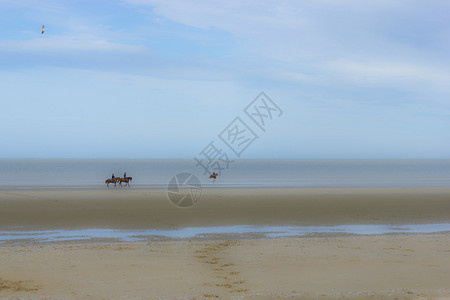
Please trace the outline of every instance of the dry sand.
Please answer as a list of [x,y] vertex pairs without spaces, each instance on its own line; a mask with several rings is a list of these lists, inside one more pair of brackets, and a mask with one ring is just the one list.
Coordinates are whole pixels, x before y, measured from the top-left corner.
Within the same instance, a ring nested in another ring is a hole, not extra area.
[[[450,233],[417,234],[358,236],[329,236],[301,238],[217,240],[185,240],[144,243],[81,243],[77,242],[25,245],[0,245],[0,297],[87,299],[125,298],[130,299],[283,299],[323,299],[344,298],[367,299],[435,299],[450,296]],[[104,190],[100,189],[32,190],[0,190],[0,230],[9,230],[14,226],[23,226],[22,230],[91,228],[170,229],[192,226],[253,225],[291,225],[402,224],[450,223],[450,188],[345,189],[207,189],[197,206],[181,210],[170,203],[165,190]]]
[[57,244],[0,247],[0,295],[4,297],[90,299],[120,298],[125,299],[217,299],[327,299],[340,298],[369,299],[437,299],[441,297],[450,297],[450,234],[429,234],[425,235],[399,235],[241,240],[200,242],[179,241],[146,243],[78,244],[65,245]]

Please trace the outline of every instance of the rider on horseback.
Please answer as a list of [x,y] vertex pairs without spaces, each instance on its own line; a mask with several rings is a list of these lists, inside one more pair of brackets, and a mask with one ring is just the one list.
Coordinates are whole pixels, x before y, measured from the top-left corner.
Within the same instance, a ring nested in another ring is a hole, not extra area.
[[125,181],[127,179],[126,172],[125,171],[123,176]]
[[115,178],[115,176],[113,172],[111,179],[112,179],[112,182],[114,182]]

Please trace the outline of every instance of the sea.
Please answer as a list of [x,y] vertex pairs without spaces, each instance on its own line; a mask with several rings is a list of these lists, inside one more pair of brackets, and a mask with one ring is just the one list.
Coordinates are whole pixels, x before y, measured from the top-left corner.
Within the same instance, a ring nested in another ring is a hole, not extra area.
[[[197,177],[204,187],[232,187],[241,188],[252,187],[271,188],[296,187],[300,188],[319,187],[450,187],[450,160],[272,160],[266,159],[244,160],[235,160],[226,164],[214,164],[220,174],[215,181],[211,180],[206,170],[194,159],[175,160],[151,159],[110,159],[106,160],[90,159],[0,159],[0,189],[55,188],[106,188],[105,181],[114,173],[116,177],[122,177],[125,171],[128,177],[132,177],[131,188],[149,189],[154,188],[164,188],[175,175],[182,173],[190,173]],[[203,165],[208,163],[204,160]]]

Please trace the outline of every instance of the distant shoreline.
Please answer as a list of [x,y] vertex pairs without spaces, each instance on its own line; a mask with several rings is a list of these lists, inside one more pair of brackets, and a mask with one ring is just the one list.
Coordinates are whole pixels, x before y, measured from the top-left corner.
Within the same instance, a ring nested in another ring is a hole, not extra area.
[[119,160],[79,160],[57,159],[4,160],[0,159],[0,190],[22,189],[65,188],[94,189],[106,187],[105,180],[114,174],[122,177],[125,172],[134,179],[131,183],[132,189],[143,189],[166,188],[168,183],[178,174],[186,172],[195,175],[204,187],[236,188],[371,188],[450,187],[450,160],[293,160],[270,160],[248,159],[236,160],[228,165],[215,164],[214,168],[221,166],[221,171],[213,169],[209,170],[220,173],[215,182],[210,180],[206,171],[196,164],[194,159],[174,160],[135,160],[131,159]]

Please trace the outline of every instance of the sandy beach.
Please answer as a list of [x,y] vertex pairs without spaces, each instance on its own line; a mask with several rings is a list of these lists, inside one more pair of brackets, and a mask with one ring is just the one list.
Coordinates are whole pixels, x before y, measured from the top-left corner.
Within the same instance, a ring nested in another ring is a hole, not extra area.
[[[330,235],[271,239],[254,236],[235,238],[217,236],[212,239],[187,239],[150,242],[76,241],[45,243],[4,244],[0,246],[0,298],[48,299],[53,298],[76,299],[332,299],[340,298],[361,299],[450,299],[449,281],[450,275],[450,233],[444,232],[429,234]],[[168,201],[166,190],[120,189],[64,189],[0,190],[0,230],[38,230],[95,228],[136,229],[176,229],[185,227],[239,225],[325,226],[348,224],[421,224],[448,223],[450,214],[450,188],[400,188],[280,189],[204,189],[202,197],[196,206],[186,209],[177,208]]]
[[19,297],[23,298],[105,299],[302,299],[443,299],[450,296],[449,284],[450,258],[450,234],[430,234],[426,235],[405,235],[279,239],[233,240],[203,242],[195,241],[183,241],[144,243],[86,244],[53,245],[55,244],[0,247],[0,260],[1,270],[0,295],[5,298]]

